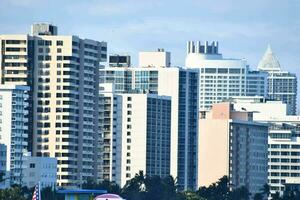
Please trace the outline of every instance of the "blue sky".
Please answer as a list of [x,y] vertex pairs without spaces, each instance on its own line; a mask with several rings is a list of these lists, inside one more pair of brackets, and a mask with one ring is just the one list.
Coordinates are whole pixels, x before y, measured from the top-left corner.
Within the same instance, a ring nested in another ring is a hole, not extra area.
[[180,66],[184,65],[186,40],[218,40],[220,44],[220,49],[224,57],[237,58],[246,58],[251,67],[255,68],[262,56],[269,42],[270,43],[283,68],[295,73],[300,77],[300,0],[212,0],[187,0],[183,1],[173,0],[77,0],[0,0],[0,33],[5,34],[20,33],[29,33],[32,22],[50,22],[58,26],[60,35],[74,34],[84,38],[89,38],[108,42],[109,53],[131,53],[135,64],[138,51],[153,50],[160,47],[172,52],[172,64]]

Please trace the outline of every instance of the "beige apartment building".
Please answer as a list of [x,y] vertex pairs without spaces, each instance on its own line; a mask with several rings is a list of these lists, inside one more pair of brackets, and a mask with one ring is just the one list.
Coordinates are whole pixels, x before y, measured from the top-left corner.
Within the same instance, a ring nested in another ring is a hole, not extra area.
[[232,188],[237,188],[242,186],[246,186],[251,194],[257,193],[267,182],[267,169],[268,159],[267,155],[268,143],[268,126],[264,124],[253,122],[252,118],[253,114],[252,112],[240,111],[234,111],[231,103],[226,102],[222,103],[213,104],[211,112],[201,112],[199,122],[199,135],[198,170],[198,186],[208,186],[224,176],[228,176]]
[[1,49],[0,54],[1,64],[1,69],[0,80],[2,84],[26,85],[30,86],[30,100],[29,135],[29,150],[32,151],[34,156],[56,157],[58,165],[57,174],[57,180],[58,186],[71,187],[78,187],[84,180],[95,177],[96,172],[97,162],[94,162],[97,158],[94,153],[98,134],[98,104],[99,72],[100,62],[106,61],[107,46],[105,42],[100,42],[87,39],[82,39],[77,36],[65,36],[57,35],[57,28],[49,24],[40,23],[32,26],[32,35],[0,35],[0,41]]

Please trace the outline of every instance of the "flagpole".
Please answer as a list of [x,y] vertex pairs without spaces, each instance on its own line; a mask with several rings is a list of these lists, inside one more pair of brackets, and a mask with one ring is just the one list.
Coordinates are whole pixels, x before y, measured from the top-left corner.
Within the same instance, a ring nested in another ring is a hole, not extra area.
[[39,192],[38,190],[39,194],[39,199],[37,200],[41,200],[41,194],[40,181],[37,183],[39,184],[38,188],[39,186]]

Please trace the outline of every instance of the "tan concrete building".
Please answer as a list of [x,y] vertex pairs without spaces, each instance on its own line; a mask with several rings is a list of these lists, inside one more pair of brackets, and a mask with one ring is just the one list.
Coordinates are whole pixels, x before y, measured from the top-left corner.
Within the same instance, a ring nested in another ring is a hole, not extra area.
[[0,43],[1,47],[0,56],[0,65],[1,69],[0,80],[2,84],[29,85],[30,89],[29,97],[30,101],[29,136],[29,149],[35,156],[56,157],[58,162],[57,177],[58,186],[71,187],[77,187],[85,180],[96,177],[96,151],[95,147],[98,135],[98,104],[99,72],[100,62],[106,61],[106,54],[107,50],[106,43],[87,39],[82,39],[77,36],[67,36],[57,35],[57,28],[51,24],[33,24],[31,35],[0,35]]
[[257,193],[267,181],[267,168],[268,130],[268,126],[264,124],[253,122],[252,120],[253,112],[235,111],[233,108],[232,103],[214,103],[211,112],[203,112],[200,114],[199,125],[199,135],[198,170],[198,186],[208,186],[216,181],[225,175],[229,177],[230,184],[232,188],[246,186],[252,195],[253,194]]

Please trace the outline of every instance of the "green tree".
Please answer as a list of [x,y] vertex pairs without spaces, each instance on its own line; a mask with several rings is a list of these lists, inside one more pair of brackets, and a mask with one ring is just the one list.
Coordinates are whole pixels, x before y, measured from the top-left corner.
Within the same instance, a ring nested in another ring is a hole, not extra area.
[[227,176],[223,176],[225,177],[220,178],[218,182],[216,183],[211,184],[209,187],[200,187],[197,193],[199,196],[208,200],[220,200],[220,199],[224,200],[228,200],[229,198],[230,191],[229,190],[229,181]]
[[142,171],[140,171],[139,174],[136,174],[135,177],[128,181],[125,185],[122,190],[122,194],[125,199],[130,200],[144,200],[145,196],[145,185],[144,183],[145,177]]
[[231,192],[230,191],[229,199],[232,200],[248,200],[250,195],[249,191],[248,190],[245,186],[243,186],[241,187],[236,189]]
[[22,191],[20,187],[18,186],[14,186],[16,187],[12,187],[7,189],[0,190],[0,200],[26,200],[26,198],[22,195]]
[[199,196],[196,192],[190,191],[186,191],[185,193],[184,191],[185,199],[186,200],[207,200],[204,198]]

